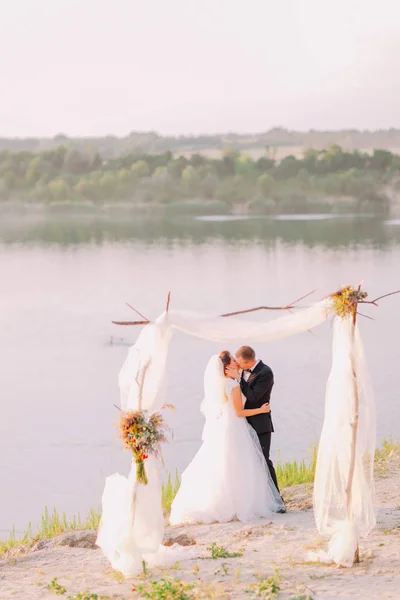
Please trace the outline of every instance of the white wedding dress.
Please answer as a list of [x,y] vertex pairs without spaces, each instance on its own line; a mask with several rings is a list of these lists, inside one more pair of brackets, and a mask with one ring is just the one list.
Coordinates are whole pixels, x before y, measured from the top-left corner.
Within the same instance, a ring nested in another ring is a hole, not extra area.
[[277,512],[283,505],[281,498],[272,480],[256,434],[245,418],[236,416],[232,400],[232,390],[238,383],[224,377],[222,363],[217,355],[209,361],[205,377],[205,396],[202,406],[202,411],[206,417],[202,445],[192,461],[182,475],[181,485],[171,507],[170,524],[227,522],[236,518],[243,523],[270,516],[272,512]]

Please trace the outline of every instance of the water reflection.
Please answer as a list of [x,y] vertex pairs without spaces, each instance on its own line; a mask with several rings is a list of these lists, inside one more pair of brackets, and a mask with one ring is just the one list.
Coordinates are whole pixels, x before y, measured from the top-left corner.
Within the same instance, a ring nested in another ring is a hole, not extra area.
[[331,248],[366,246],[376,248],[384,248],[400,242],[400,228],[396,227],[398,220],[388,221],[380,217],[368,215],[354,215],[336,216],[329,214],[313,215],[277,215],[273,217],[242,218],[222,217],[197,218],[193,217],[157,218],[107,218],[77,217],[3,220],[0,224],[0,241],[6,244],[24,243],[44,245],[51,244],[66,246],[81,244],[89,244],[100,245],[111,242],[130,242],[138,240],[148,243],[179,244],[201,244],[216,239],[231,243],[255,243],[266,246],[273,246],[278,240],[287,244],[301,243],[309,247],[320,246]]

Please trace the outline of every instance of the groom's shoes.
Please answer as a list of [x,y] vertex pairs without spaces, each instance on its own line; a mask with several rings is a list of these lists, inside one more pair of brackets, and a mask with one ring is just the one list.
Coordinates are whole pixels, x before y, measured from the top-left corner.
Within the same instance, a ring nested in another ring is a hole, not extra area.
[[286,509],[283,498],[282,497],[281,495],[282,505],[282,507],[276,512],[279,514],[283,514],[287,512]]

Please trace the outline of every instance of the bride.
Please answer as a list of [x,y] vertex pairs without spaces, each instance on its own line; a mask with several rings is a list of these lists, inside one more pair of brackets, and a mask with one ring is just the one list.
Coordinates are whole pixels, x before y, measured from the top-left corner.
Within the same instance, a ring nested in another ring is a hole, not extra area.
[[180,488],[172,504],[170,519],[170,524],[227,522],[236,518],[243,522],[255,520],[281,510],[283,502],[272,480],[256,434],[245,418],[270,411],[269,405],[265,404],[260,408],[247,410],[243,408],[244,400],[238,383],[227,376],[226,371],[229,366],[236,366],[234,359],[228,351],[224,351],[211,357],[206,369],[204,378],[205,394],[201,409],[206,419],[202,437],[203,443],[196,455],[183,474]]

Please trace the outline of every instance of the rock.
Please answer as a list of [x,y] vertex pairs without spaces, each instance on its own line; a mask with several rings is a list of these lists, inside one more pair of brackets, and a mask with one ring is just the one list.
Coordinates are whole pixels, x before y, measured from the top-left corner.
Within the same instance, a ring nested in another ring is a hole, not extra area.
[[295,485],[282,489],[282,496],[284,500],[286,508],[292,511],[294,510],[298,511],[311,510],[313,507],[313,483],[303,484]]
[[181,546],[191,546],[196,545],[197,541],[185,534],[181,534],[175,537],[170,537],[166,539],[163,543],[163,545],[168,547],[177,544]]
[[33,552],[42,550],[50,546],[51,544],[51,540],[49,539],[41,539],[32,546],[31,551]]
[[87,530],[83,531],[77,531],[67,532],[60,535],[54,538],[52,545],[75,547],[91,549],[96,549],[97,547],[95,543],[97,538],[97,532],[94,530]]

